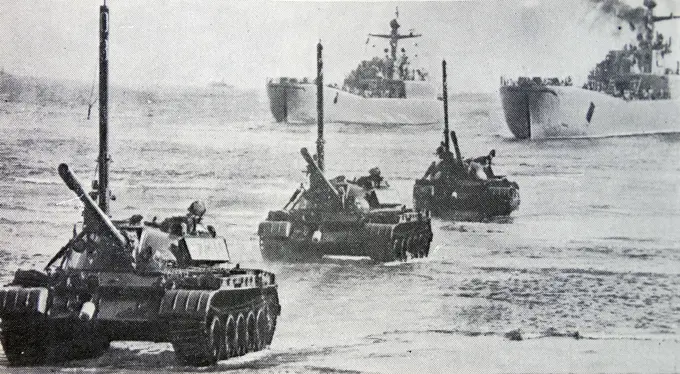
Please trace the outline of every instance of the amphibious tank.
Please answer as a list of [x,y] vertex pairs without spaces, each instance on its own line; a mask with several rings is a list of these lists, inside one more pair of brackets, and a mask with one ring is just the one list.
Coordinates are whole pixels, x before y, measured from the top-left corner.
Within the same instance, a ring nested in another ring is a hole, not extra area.
[[[462,158],[455,131],[449,132],[448,123],[448,102],[446,82],[446,62],[443,60],[444,124],[444,140],[437,149],[436,153],[439,159],[430,165],[422,178],[416,180],[413,191],[414,205],[416,209],[429,211],[435,216],[465,220],[481,220],[496,216],[507,216],[520,205],[519,185],[503,176],[495,175],[492,169],[492,161],[496,154],[494,149],[486,156],[469,159]],[[454,146],[455,156],[450,149],[449,135]]]
[[300,150],[306,163],[309,176],[309,184],[296,190],[283,209],[270,211],[265,221],[259,224],[258,232],[262,257],[267,260],[303,260],[315,259],[325,255],[367,256],[377,261],[405,260],[409,257],[424,257],[428,255],[432,236],[430,218],[427,213],[414,211],[399,203],[385,203],[380,201],[380,190],[376,187],[375,176],[379,176],[378,170],[373,171],[371,180],[348,181],[342,176],[329,180],[324,176],[323,101],[323,88],[321,52],[323,48],[318,44],[318,66],[317,89],[318,132],[316,161],[305,147]]
[[0,340],[10,365],[28,365],[98,356],[115,340],[139,340],[157,342],[172,342],[178,361],[188,365],[210,365],[219,360],[262,349],[271,343],[280,309],[274,274],[256,269],[245,269],[231,263],[225,238],[219,236],[213,227],[203,223],[204,205],[198,202],[191,204],[187,215],[168,218],[160,222],[144,222],[141,214],[122,220],[112,220],[109,216],[108,164],[109,160],[107,135],[106,43],[108,28],[108,8],[101,6],[100,79],[100,151],[98,161],[99,179],[93,183],[94,191],[88,194],[66,164],[59,165],[58,174],[84,205],[82,226],[74,228],[73,236],[48,263],[44,270],[18,270],[10,284],[0,289]]

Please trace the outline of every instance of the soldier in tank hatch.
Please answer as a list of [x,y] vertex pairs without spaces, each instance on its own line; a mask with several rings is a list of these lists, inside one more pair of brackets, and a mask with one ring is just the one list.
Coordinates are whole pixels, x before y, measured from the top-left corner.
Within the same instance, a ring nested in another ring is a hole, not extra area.
[[381,188],[384,182],[384,187],[389,187],[389,184],[384,179],[384,177],[382,177],[380,169],[378,167],[374,167],[369,170],[369,176],[363,176],[357,179],[356,183],[360,186],[367,189],[377,188]]
[[[486,179],[494,177],[492,169],[492,160],[496,154],[495,149],[492,149],[487,156],[483,156],[472,159],[467,161],[469,165],[468,169],[470,174],[470,175],[479,177],[481,179]],[[483,174],[485,178],[481,178]]]

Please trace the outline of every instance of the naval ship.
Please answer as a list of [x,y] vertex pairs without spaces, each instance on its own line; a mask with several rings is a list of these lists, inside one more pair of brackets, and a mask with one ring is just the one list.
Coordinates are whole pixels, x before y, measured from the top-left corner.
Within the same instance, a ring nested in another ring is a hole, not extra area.
[[621,50],[612,50],[589,74],[587,83],[582,86],[574,86],[570,78],[562,80],[557,78],[521,77],[516,81],[501,78],[500,95],[507,125],[514,137],[521,139],[568,138],[670,133],[680,132],[680,62],[673,68],[667,67],[665,63],[671,53],[671,40],[665,41],[663,35],[654,30],[655,23],[680,18],[680,16],[655,16],[653,11],[657,4],[652,0],[644,0],[644,6],[634,9],[640,17],[634,22],[629,20],[631,30],[637,30],[637,44],[628,44]]
[[[386,56],[363,61],[347,76],[341,88],[337,84],[325,86],[323,91],[324,111],[327,122],[369,125],[425,125],[439,122],[440,110],[436,89],[428,80],[428,73],[423,69],[414,69],[410,67],[410,60],[404,48],[398,49],[399,40],[418,38],[423,35],[411,33],[399,34],[398,11],[396,17],[390,23],[391,32],[387,34],[369,34],[369,38],[389,39],[389,49],[385,49]],[[316,110],[317,100],[314,80],[280,77],[271,79],[267,83],[267,89],[271,110],[276,122],[297,123],[316,123]]]

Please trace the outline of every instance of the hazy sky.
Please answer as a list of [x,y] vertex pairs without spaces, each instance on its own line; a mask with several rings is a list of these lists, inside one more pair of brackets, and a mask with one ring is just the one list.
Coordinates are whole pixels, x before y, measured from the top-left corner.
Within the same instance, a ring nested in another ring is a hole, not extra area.
[[[535,75],[574,76],[578,82],[585,78],[590,68],[610,50],[620,48],[634,36],[626,25],[598,13],[588,0],[541,1],[535,0],[421,2],[372,2],[349,1],[318,2],[195,0],[108,0],[111,14],[110,78],[114,84],[135,86],[181,84],[202,85],[221,80],[246,88],[264,88],[266,77],[282,75],[311,76],[315,73],[315,46],[319,38],[323,40],[327,82],[338,82],[363,59],[382,54],[387,44],[379,39],[366,40],[369,32],[389,33],[389,24],[398,5],[402,33],[413,29],[424,37],[399,45],[418,57],[413,65],[424,66],[437,79],[441,58],[447,58],[452,91],[495,91],[500,76]],[[0,0],[0,66],[8,72],[93,82],[97,67],[98,0]],[[674,60],[680,60],[680,20],[660,25],[656,28],[673,38]],[[657,15],[672,12],[680,15],[680,0],[658,0]],[[642,0],[623,0],[633,6],[641,6]]]

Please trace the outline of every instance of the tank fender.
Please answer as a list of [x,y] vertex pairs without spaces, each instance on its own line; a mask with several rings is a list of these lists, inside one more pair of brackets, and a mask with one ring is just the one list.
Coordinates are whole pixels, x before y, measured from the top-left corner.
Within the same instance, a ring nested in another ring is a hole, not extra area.
[[36,313],[45,314],[47,310],[49,295],[49,290],[44,287],[27,287],[9,286],[0,289],[0,316],[12,314],[17,314]]
[[217,291],[211,290],[196,290],[174,289],[168,291],[164,294],[159,307],[159,317],[179,317],[197,319],[202,319],[207,316],[211,303],[212,298]]
[[258,235],[262,238],[277,238],[282,239],[290,237],[291,231],[291,223],[286,221],[266,221],[260,223],[258,229]]

